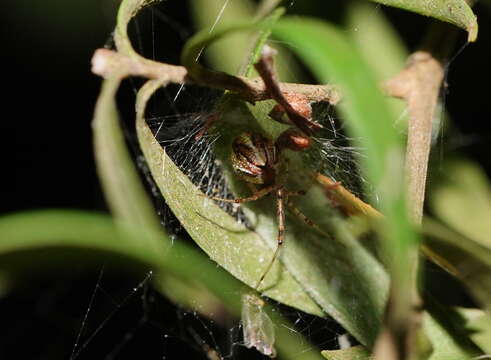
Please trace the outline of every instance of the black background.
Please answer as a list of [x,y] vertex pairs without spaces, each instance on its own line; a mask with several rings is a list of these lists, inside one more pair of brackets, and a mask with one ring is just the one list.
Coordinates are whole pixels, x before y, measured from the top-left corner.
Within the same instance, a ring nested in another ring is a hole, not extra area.
[[[117,2],[90,0],[70,2],[62,1],[19,0],[1,2],[0,7],[2,70],[2,196],[0,204],[2,214],[21,210],[49,208],[72,208],[105,211],[103,196],[98,184],[93,157],[90,122],[101,80],[90,73],[90,60],[93,50],[106,44],[112,29]],[[18,283],[0,299],[0,359],[21,358],[54,359],[68,359],[84,313],[100,272],[100,268],[87,272],[74,264],[73,268],[40,276],[34,276]],[[491,163],[488,149],[490,129],[489,66],[491,43],[489,8],[477,6],[476,11],[481,26],[478,42],[470,45],[452,62],[447,80],[446,103],[457,131],[448,129],[446,142],[454,151],[472,156],[490,173]],[[161,321],[151,326],[144,317],[140,289],[112,319],[80,358],[102,358],[113,352],[116,358],[129,358],[145,349],[146,358],[184,358],[191,355],[205,357],[200,350],[163,341],[161,336],[170,330]],[[412,50],[416,49],[430,21],[418,16],[391,9],[385,10]],[[103,273],[103,286],[119,304],[144,277],[119,273],[109,269]],[[152,300],[161,305],[153,318],[166,319],[175,325],[178,315],[166,301],[149,289],[145,299],[146,306]],[[185,2],[171,1],[162,9],[192,33]],[[116,308],[106,298],[96,304],[94,319],[103,319]],[[158,40],[167,42],[171,58],[177,59],[178,40],[167,38]],[[298,1],[290,10],[308,13],[315,5]],[[114,350],[127,333],[133,334],[120,353]],[[131,332],[143,319],[144,323],[137,332]],[[459,44],[464,44],[466,35],[462,32]],[[100,320],[95,320],[90,324],[92,331]]]

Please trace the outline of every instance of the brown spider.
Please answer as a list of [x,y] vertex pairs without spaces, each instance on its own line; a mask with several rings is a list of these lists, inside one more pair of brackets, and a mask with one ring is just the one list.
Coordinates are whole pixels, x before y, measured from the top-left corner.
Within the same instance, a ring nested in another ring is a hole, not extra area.
[[280,179],[280,155],[283,150],[302,151],[310,147],[311,143],[310,135],[322,126],[311,120],[311,109],[310,104],[306,98],[298,94],[286,94],[281,92],[274,72],[273,61],[274,50],[265,46],[261,58],[255,67],[263,80],[271,98],[278,103],[269,114],[272,119],[280,122],[289,124],[294,126],[282,132],[274,142],[261,134],[253,132],[245,132],[237,136],[232,142],[231,163],[233,169],[240,178],[248,183],[253,190],[253,195],[246,197],[233,199],[211,198],[220,201],[234,203],[241,203],[258,200],[271,193],[275,193],[278,223],[277,247],[269,264],[257,283],[256,288],[258,288],[270,270],[278,255],[284,241],[285,225],[285,204],[289,206],[293,213],[299,217],[310,226],[314,226],[313,222],[304,215],[288,200],[288,196],[305,195],[305,191],[288,191],[284,185],[284,179]]
[[[241,203],[258,200],[271,193],[275,193],[276,197],[278,224],[277,246],[272,259],[255,287],[258,288],[273,265],[277,257],[284,240],[285,226],[285,203],[292,207],[292,204],[287,201],[288,196],[305,195],[305,191],[288,191],[278,178],[279,155],[286,144],[290,145],[288,149],[299,145],[287,140],[287,138],[293,137],[294,131],[290,129],[286,131],[279,137],[275,143],[258,133],[245,132],[236,137],[232,144],[231,162],[234,170],[239,177],[245,181],[251,184],[262,186],[260,189],[255,191],[251,196],[247,197],[232,199],[211,198],[215,200],[234,203]],[[300,214],[301,218],[309,224],[313,223],[305,216]],[[303,144],[309,146],[310,142],[304,138]],[[298,215],[300,212],[297,210],[294,212]],[[294,134],[300,137],[302,137],[298,134]]]

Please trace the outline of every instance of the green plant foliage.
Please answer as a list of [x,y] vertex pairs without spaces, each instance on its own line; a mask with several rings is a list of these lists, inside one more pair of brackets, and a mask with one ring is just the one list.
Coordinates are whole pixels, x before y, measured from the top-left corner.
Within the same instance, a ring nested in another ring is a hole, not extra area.
[[408,220],[405,201],[405,182],[403,178],[404,170],[402,140],[392,125],[394,121],[378,88],[371,71],[356,48],[346,39],[341,31],[323,22],[304,18],[305,19],[283,19],[274,30],[274,34],[291,43],[294,50],[310,68],[322,83],[337,83],[346,99],[338,106],[353,136],[358,139],[367,156],[362,163],[364,172],[368,175],[376,193],[380,196],[378,206],[386,218],[382,232],[386,257],[392,281],[393,306],[400,307],[402,312],[411,311],[409,301],[413,290],[415,277],[413,273],[414,268],[411,262],[419,240]]
[[[231,1],[224,7],[223,1],[217,0],[198,0],[192,2],[193,17],[198,29],[212,33],[215,27],[223,27],[230,26],[239,22],[249,21],[253,22],[255,5],[250,1],[238,0],[240,1]],[[233,74],[237,73],[244,64],[244,60],[249,56],[250,50],[250,40],[253,34],[251,33],[243,32],[241,33],[236,33],[213,44],[204,54],[207,59],[218,69]],[[235,51],[228,51],[233,48]],[[217,19],[217,14],[221,14]]]
[[[162,240],[163,234],[126,223],[116,222],[107,215],[65,210],[48,210],[19,213],[0,217],[0,272],[26,271],[43,263],[46,268],[57,266],[69,266],[73,259],[90,263],[97,257],[114,260],[126,268],[134,266],[138,269],[152,269],[159,280],[159,275],[172,275],[171,279],[177,279],[188,286],[186,291],[192,290],[193,295],[197,295],[196,283],[203,285],[219,299],[231,313],[240,316],[241,311],[240,302],[243,286],[236,280],[200,253],[181,242],[175,242],[170,252]],[[322,357],[313,351],[300,356],[294,355],[305,341],[299,335],[288,330],[279,329],[276,333],[276,346],[280,354],[286,359],[318,360]],[[152,243],[161,244],[159,249],[142,246],[141,240],[145,238],[153,238]],[[268,313],[277,321],[288,324],[280,315]]]
[[424,220],[424,231],[427,236],[426,244],[434,251],[455,267],[455,274],[470,291],[479,302],[489,310],[491,307],[491,249],[471,239],[466,237],[431,219]]
[[[256,6],[251,0],[235,0],[229,2],[222,12],[224,4],[221,0],[200,0],[192,2],[192,12],[198,29],[211,34],[213,30],[230,26],[247,21],[251,22],[269,18],[274,21],[279,17],[279,8],[272,12],[276,3],[282,4],[282,0],[269,0]],[[269,30],[258,31],[252,30],[248,32],[234,33],[215,42],[205,49],[204,55],[212,67],[229,73],[242,75],[254,49],[255,45],[262,44],[261,38],[265,41],[270,34]],[[283,81],[299,81],[299,72],[298,65],[292,57],[284,49],[280,44],[274,44],[278,54],[275,59],[278,73]],[[216,24],[215,14],[220,14],[220,18]],[[254,72],[253,68],[250,68],[246,75]],[[235,51],[229,51],[232,47]]]
[[434,318],[425,313],[423,320],[423,328],[430,340],[433,348],[433,350],[427,360],[469,360],[472,358],[477,356],[480,352],[468,339],[467,337],[458,337],[463,335],[458,333],[457,335],[455,331],[451,331]]
[[93,123],[94,140],[96,160],[98,167],[99,176],[105,191],[106,198],[115,216],[128,222],[155,229],[159,229],[160,225],[156,217],[155,212],[147,196],[138,176],[136,168],[129,154],[120,126],[115,100],[116,92],[120,84],[120,79],[116,76],[103,82],[100,96],[96,105]]
[[[396,31],[396,30],[384,16],[381,11],[375,11],[375,6],[369,2],[363,1],[356,1],[351,3],[348,9],[347,24],[350,34],[363,57],[371,68],[377,82],[380,83],[389,79],[398,74],[405,65],[409,53]],[[387,97],[385,100],[393,118],[397,119],[395,123],[401,131],[405,131],[407,124],[404,114],[406,109],[406,104],[400,99],[396,99]]]
[[465,327],[468,333],[474,342],[480,346],[485,353],[490,354],[491,352],[491,316],[486,312],[480,309],[468,308],[460,308],[456,310],[465,320]]
[[370,0],[378,3],[403,9],[451,23],[464,29],[468,32],[468,41],[472,42],[476,40],[477,36],[478,28],[477,20],[471,9],[465,0],[413,0],[409,1],[405,0]]
[[[174,213],[193,238],[211,258],[243,282],[254,287],[261,275],[265,265],[260,259],[265,259],[269,257],[272,251],[258,234],[237,223],[236,220],[219,208],[212,200],[206,199],[197,187],[180,171],[154,137],[143,118],[145,99],[149,97],[152,89],[146,95],[142,90],[139,94],[137,128],[139,142],[153,176],[160,190]],[[272,298],[311,313],[323,315],[319,308],[285,269],[280,267],[278,276],[280,280],[276,282],[275,287],[268,290],[264,293]]]
[[[323,351],[322,355],[329,360],[368,360],[382,325],[391,282],[391,307],[411,311],[408,305],[416,280],[412,261],[420,239],[408,220],[404,174],[404,140],[393,125],[402,107],[386,100],[379,90],[379,83],[402,68],[406,53],[393,30],[378,13],[370,14],[370,31],[352,32],[322,21],[304,17],[282,17],[283,9],[272,10],[280,1],[272,1],[264,8],[246,0],[232,2],[215,28],[214,17],[224,2],[199,0],[193,3],[194,15],[202,31],[189,40],[181,55],[190,79],[205,79],[220,74],[240,83],[240,79],[204,68],[197,60],[202,51],[209,46],[209,61],[219,69],[235,73],[248,67],[257,58],[270,34],[288,45],[321,84],[336,84],[344,98],[337,109],[347,123],[348,131],[367,156],[359,160],[372,188],[372,200],[385,215],[373,227],[382,240],[384,265],[355,235],[352,225],[335,210],[321,187],[311,179],[321,166],[308,150],[300,152],[284,151],[281,155],[288,166],[283,184],[290,191],[304,190],[308,194],[294,198],[295,209],[314,221],[315,226],[308,226],[292,208],[287,209],[285,242],[278,258],[258,290],[264,295],[311,314],[332,317],[362,344],[345,350]],[[72,258],[90,263],[103,256],[132,269],[153,269],[156,288],[174,301],[189,305],[195,300],[202,301],[202,310],[212,312],[221,303],[234,315],[241,315],[240,299],[246,287],[256,288],[276,249],[278,228],[275,203],[270,197],[240,205],[251,224],[247,227],[239,223],[213,200],[206,197],[175,164],[155,138],[145,120],[146,104],[159,88],[168,85],[168,79],[149,80],[138,92],[135,106],[137,137],[152,175],[167,203],[186,230],[207,256],[178,241],[172,246],[151,205],[125,143],[114,98],[125,75],[123,67],[117,68],[103,81],[93,120],[95,156],[100,179],[113,217],[76,211],[42,211],[22,213],[0,217],[0,275],[23,271],[33,266],[69,265]],[[445,171],[450,176],[431,189],[430,206],[438,221],[426,219],[423,230],[427,246],[450,265],[453,272],[487,311],[491,310],[491,191],[485,174],[469,161],[451,161]],[[433,360],[469,359],[482,353],[476,345],[489,352],[491,321],[488,314],[476,309],[461,309],[462,322],[456,325],[452,312],[428,306],[419,335],[429,343],[419,348],[419,358]],[[255,131],[274,141],[288,126],[271,120],[268,114],[276,103],[270,100],[252,104],[227,91],[213,109],[221,116],[208,131],[218,136],[213,149],[231,188],[238,197],[251,195],[251,190],[234,173],[230,162],[231,142],[243,131]],[[401,8],[448,22],[467,30],[469,42],[477,38],[477,20],[465,0],[372,0],[378,3]],[[298,355],[300,336],[286,326],[273,326],[279,322],[287,324],[268,304],[250,316],[252,330],[264,332],[264,344],[277,350],[286,359],[318,359],[322,356],[314,351]],[[134,50],[127,33],[128,24],[141,9],[160,0],[122,0],[118,15],[114,41],[118,52],[145,65],[150,63]],[[370,8],[359,2],[348,9],[349,29],[363,27]],[[267,319],[267,327],[255,327],[260,319]],[[388,53],[380,60],[380,52]]]
[[322,351],[322,355],[329,360],[370,360],[371,358],[370,353],[362,346],[355,346],[350,348],[342,350]]
[[[341,323],[362,342],[366,344],[373,343],[381,318],[382,310],[387,292],[387,278],[380,266],[353,238],[340,222],[328,219],[330,215],[325,215],[329,208],[329,202],[313,187],[308,196],[295,202],[298,207],[316,222],[334,230],[337,236],[330,237],[307,228],[301,223],[293,222],[289,225],[281,258],[282,262],[295,279],[308,288],[303,288],[322,309]],[[275,139],[285,127],[270,120],[267,115],[273,104],[269,102],[261,103],[251,106],[234,99],[225,102],[220,108],[222,120],[217,128],[221,135],[215,146],[217,155],[224,165],[229,175],[230,182],[240,189],[229,165],[230,141],[241,132],[248,129],[255,129]],[[270,246],[270,255],[276,246],[276,225],[274,221],[274,206],[264,200],[255,204],[244,204],[244,208],[249,209],[254,216],[255,230]],[[195,71],[204,74],[206,70],[197,65],[193,60],[200,49],[230,32],[250,28],[252,25],[237,25],[232,28],[216,30],[212,35],[204,32],[198,34],[189,41],[183,53],[183,62]],[[368,74],[367,69],[363,62],[339,31],[334,30],[326,35],[332,45],[329,55],[340,54],[334,68],[346,66],[345,61],[349,52],[353,71],[358,74]],[[309,189],[309,174],[313,170],[293,153],[289,158],[292,167],[299,166],[289,170],[297,176],[296,182],[303,182],[302,189]],[[182,206],[184,199],[173,199],[176,193],[170,194],[168,189],[174,189],[177,184],[171,184],[172,176],[164,176],[160,188],[167,193],[166,198],[175,213]],[[306,36],[301,25],[292,21],[278,24],[274,31],[279,33],[280,29],[290,29],[298,34],[297,38],[292,37],[287,40],[296,44],[300,38]],[[373,111],[372,105],[383,103],[382,97],[376,90],[369,94],[367,101],[355,108],[355,112]],[[219,245],[219,241],[230,237],[220,237],[208,245],[202,245],[213,259],[213,248],[219,246],[228,251],[234,250],[228,246]],[[197,229],[190,220],[189,210],[183,209],[182,221],[190,233]],[[239,269],[234,269],[236,262],[216,261],[236,275]],[[362,318],[352,318],[354,308],[360,308],[367,315]],[[199,244],[203,242],[203,228],[192,236]],[[257,257],[249,259],[256,264],[251,269],[264,269],[266,264],[261,265]],[[163,166],[151,166],[155,177]],[[383,105],[375,110],[374,118],[385,110]],[[368,93],[376,87],[369,76],[367,82],[373,84]],[[390,122],[388,115],[382,114],[382,118]],[[390,142],[390,135],[380,139]],[[142,142],[142,148],[147,148],[149,144]],[[231,259],[231,254],[227,254],[223,259]],[[193,192],[185,189],[186,196]],[[197,195],[201,204],[205,201]],[[355,92],[360,89],[349,89]],[[355,83],[348,83],[347,87]],[[249,284],[254,286],[255,282]]]
[[491,230],[489,219],[491,215],[491,192],[489,182],[484,172],[469,160],[459,159],[450,159],[444,165],[442,174],[431,189],[429,201],[430,206],[435,216],[446,225],[431,219],[426,219],[424,230],[428,235],[428,243],[431,248],[455,267],[456,274],[481,304],[489,310],[491,306],[491,242],[490,238]]
[[491,206],[491,186],[484,172],[479,167],[468,160],[462,159],[448,160],[442,170],[446,177],[440,176],[440,182],[432,188],[429,204],[432,210],[438,218],[462,234],[479,243],[491,249]]

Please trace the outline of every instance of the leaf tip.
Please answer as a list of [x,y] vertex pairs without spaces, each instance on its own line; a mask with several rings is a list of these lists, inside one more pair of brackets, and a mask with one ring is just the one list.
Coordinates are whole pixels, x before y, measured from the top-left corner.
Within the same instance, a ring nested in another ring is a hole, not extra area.
[[468,42],[475,42],[477,38],[478,32],[478,26],[477,19],[478,18],[474,17],[474,21],[467,27],[468,37]]

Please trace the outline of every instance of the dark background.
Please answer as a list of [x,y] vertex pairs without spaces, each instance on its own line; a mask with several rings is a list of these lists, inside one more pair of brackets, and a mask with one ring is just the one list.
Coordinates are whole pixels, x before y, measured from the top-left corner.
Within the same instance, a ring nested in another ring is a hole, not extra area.
[[[72,208],[105,211],[103,196],[98,184],[93,158],[90,122],[101,80],[90,73],[90,59],[94,50],[106,43],[113,28],[117,0],[61,1],[19,0],[0,2],[0,14],[3,94],[2,99],[2,181],[1,214],[30,209],[55,208]],[[146,358],[174,357],[183,358],[189,356],[204,357],[197,340],[188,334],[181,334],[175,342],[163,339],[164,334],[187,333],[176,322],[187,323],[179,317],[186,312],[178,311],[144,284],[134,294],[131,289],[144,280],[146,275],[122,274],[110,269],[104,271],[102,280],[98,282],[102,267],[87,272],[74,264],[73,268],[29,278],[18,283],[0,299],[0,358],[68,359],[95,285],[99,284],[110,296],[103,297],[96,302],[87,333],[94,332],[98,325],[109,316],[109,320],[95,339],[81,354],[79,358],[104,358],[109,353],[115,358],[129,358],[145,349]],[[491,45],[489,9],[478,5],[475,10],[479,18],[480,30],[478,42],[470,45],[452,62],[447,80],[448,87],[445,99],[454,124],[447,124],[445,143],[453,151],[471,156],[491,173],[491,161],[488,147],[490,130],[489,65]],[[393,9],[385,10],[411,49],[416,49],[430,21],[422,17]],[[185,1],[169,1],[160,9],[192,33]],[[329,14],[335,18],[341,11],[319,11],[316,7],[319,2],[297,1],[289,11],[300,13]],[[162,35],[157,40],[166,46],[171,58],[177,58],[179,43],[177,35],[172,38]],[[462,32],[459,44],[464,45],[466,35]],[[124,302],[122,311],[116,309]],[[161,319],[168,319],[167,327]],[[168,26],[158,22],[158,26]]]

